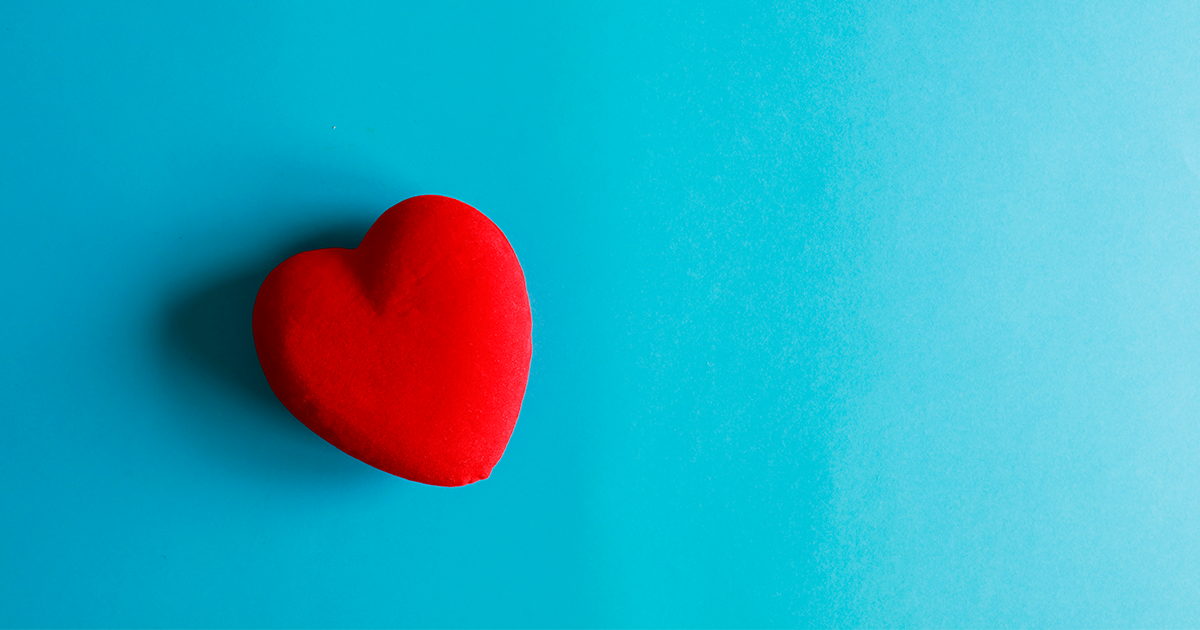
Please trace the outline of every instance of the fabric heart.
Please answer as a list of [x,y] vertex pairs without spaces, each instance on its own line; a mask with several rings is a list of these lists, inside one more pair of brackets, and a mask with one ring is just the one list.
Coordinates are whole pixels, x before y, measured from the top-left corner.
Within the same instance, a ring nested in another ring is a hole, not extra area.
[[314,432],[343,451],[379,469],[414,481],[441,486],[459,486],[487,478],[503,453],[514,428],[525,391],[531,357],[531,312],[523,273],[514,252],[501,230],[480,212],[460,201],[440,196],[419,196],[403,201],[382,214],[355,249],[331,248],[304,252],[288,258],[270,273],[257,293],[252,322],[256,350],[269,385],[287,409]]

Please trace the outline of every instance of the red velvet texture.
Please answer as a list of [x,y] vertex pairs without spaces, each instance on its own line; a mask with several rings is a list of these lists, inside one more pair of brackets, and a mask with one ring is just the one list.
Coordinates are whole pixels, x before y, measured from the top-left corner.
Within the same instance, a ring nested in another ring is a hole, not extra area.
[[504,451],[518,418],[531,360],[531,311],[523,273],[514,252],[501,230],[472,206],[450,198],[430,195],[410,198],[384,212],[355,249],[331,248],[304,252],[288,258],[270,273],[257,293],[252,322],[256,351],[270,387],[288,410],[314,432],[343,451],[381,470],[418,482],[442,486],[460,486],[487,478]]

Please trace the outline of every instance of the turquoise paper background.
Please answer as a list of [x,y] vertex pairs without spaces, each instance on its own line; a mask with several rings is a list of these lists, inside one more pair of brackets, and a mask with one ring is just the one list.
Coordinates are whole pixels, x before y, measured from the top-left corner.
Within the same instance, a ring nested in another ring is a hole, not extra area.
[[[965,2],[247,3],[7,3],[0,15],[0,613],[6,627],[596,627],[1195,627],[1200,625],[1200,460],[1200,4]],[[423,192],[455,196],[479,208],[504,229],[525,267],[534,313],[534,361],[524,409],[508,451],[490,480],[459,490],[420,486],[378,472],[336,451],[293,420],[267,390],[250,345],[249,315],[256,285],[275,263],[304,248],[351,244],[391,204]]]

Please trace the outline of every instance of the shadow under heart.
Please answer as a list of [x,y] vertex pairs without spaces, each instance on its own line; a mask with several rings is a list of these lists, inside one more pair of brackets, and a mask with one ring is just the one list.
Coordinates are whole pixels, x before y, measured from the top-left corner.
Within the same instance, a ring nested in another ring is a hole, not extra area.
[[[234,459],[238,465],[272,469],[274,473],[299,466],[309,472],[338,476],[361,474],[366,465],[345,455],[308,430],[283,407],[271,390],[260,367],[254,345],[251,323],[254,302],[259,286],[273,268],[287,258],[299,252],[328,247],[356,247],[371,224],[367,220],[337,224],[292,240],[233,270],[211,277],[176,295],[167,304],[161,319],[161,343],[169,374],[179,397],[191,407],[227,409],[231,398],[248,413],[203,413],[205,427],[191,427],[203,431],[203,442],[215,443],[222,459]],[[246,417],[262,419],[247,427]],[[299,458],[313,461],[294,461]]]

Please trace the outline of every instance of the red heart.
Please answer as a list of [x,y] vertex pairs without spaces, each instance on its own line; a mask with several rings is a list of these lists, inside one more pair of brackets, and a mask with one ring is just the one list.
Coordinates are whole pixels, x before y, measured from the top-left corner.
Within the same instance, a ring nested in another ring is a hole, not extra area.
[[258,356],[269,385],[286,408],[313,431],[343,451],[379,469],[417,482],[445,486],[465,485],[488,477],[503,453],[515,425],[525,390],[531,358],[531,313],[523,272],[512,248],[499,228],[473,207],[451,198],[430,195],[410,198],[386,211],[370,228],[359,247],[311,250],[288,258],[270,273],[257,293],[253,315],[253,333]]

